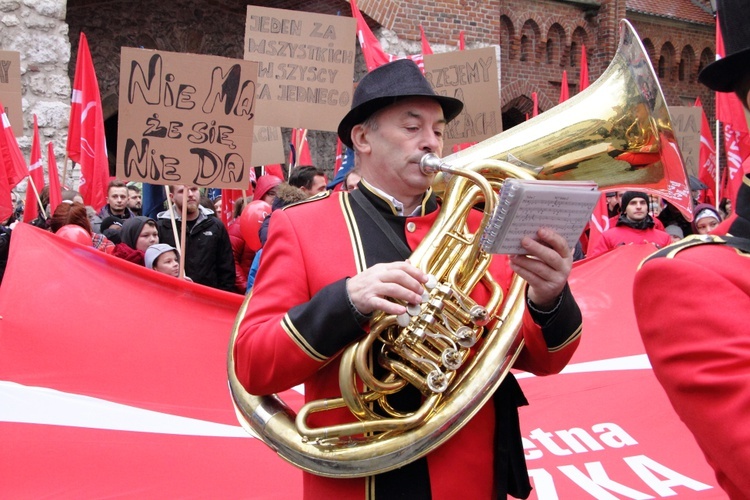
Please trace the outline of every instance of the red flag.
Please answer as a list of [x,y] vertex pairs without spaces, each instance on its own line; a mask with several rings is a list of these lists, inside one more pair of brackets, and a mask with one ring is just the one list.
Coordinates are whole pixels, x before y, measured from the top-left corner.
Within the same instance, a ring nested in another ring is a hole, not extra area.
[[425,55],[432,55],[433,53],[428,40],[426,36],[422,25],[420,23],[421,42],[422,50],[422,54]]
[[4,221],[12,215],[15,209],[10,194],[11,190],[28,174],[26,163],[21,152],[7,116],[1,102],[0,107],[3,128],[0,131],[0,221]]
[[[351,0],[352,15],[356,19],[357,29],[357,34],[368,72],[382,65],[400,58],[392,54],[388,54],[383,50],[382,46],[370,29],[357,5],[356,0]],[[424,63],[422,54],[405,56],[414,61],[423,73],[424,71]]]
[[[745,117],[744,107],[735,93],[716,92],[716,119],[724,123],[724,139],[727,158],[726,184],[722,196],[730,199],[733,206],[735,205],[737,192],[742,181],[743,173],[742,165],[750,155],[750,135]],[[717,60],[725,56],[725,49],[717,18],[716,29],[716,56]]]
[[735,129],[731,124],[724,124],[724,140],[727,159],[726,179],[723,196],[731,200],[732,206],[736,206],[736,197],[743,178],[743,164],[750,156],[750,146],[748,143],[748,134]]
[[62,201],[61,186],[52,141],[48,145],[48,165],[49,187],[49,194],[50,212],[53,213],[57,207]]
[[39,133],[37,121],[37,117],[34,113],[34,126],[29,171],[29,181],[27,185],[23,222],[30,222],[37,218],[39,213],[38,195],[44,185],[44,176]]
[[464,32],[462,29],[459,34],[459,50],[465,50],[465,41]]
[[351,0],[351,6],[353,17],[355,17],[357,26],[357,34],[368,71],[370,71],[390,61],[391,57],[384,52],[380,43],[370,29],[362,14],[358,8],[356,0]]
[[273,175],[277,177],[283,181],[285,179],[283,170],[281,164],[274,164],[272,165],[268,165],[264,166],[265,173],[269,175]]
[[534,117],[538,116],[539,112],[538,105],[538,96],[536,92],[532,92],[532,100],[533,104],[532,115],[530,116]]
[[563,69],[560,94],[559,103],[566,101],[569,97],[569,89],[567,75],[567,71]]
[[[708,186],[706,193],[708,200],[705,202],[715,204],[717,199],[716,192],[716,176],[717,176],[715,147],[709,123],[703,109],[701,109],[702,120],[701,125],[701,134],[699,156],[698,178]],[[702,108],[702,103],[698,96],[694,106]]]
[[299,165],[311,165],[313,164],[307,139],[307,129],[297,128],[293,128],[291,132],[291,142],[292,150],[289,163],[290,167],[295,167]]
[[609,229],[610,229],[610,218],[608,214],[608,210],[606,198],[606,193],[602,192],[599,200],[591,215],[591,220],[588,226],[589,228],[587,247],[592,249],[596,247],[601,238],[602,233]]
[[2,121],[3,129],[0,135],[0,164],[6,173],[10,189],[14,188],[22,179],[29,175],[29,171],[25,160],[19,146],[4,108],[0,101],[0,111],[2,111]]
[[97,211],[106,203],[107,187],[109,180],[109,164],[107,154],[103,115],[99,88],[87,40],[82,31],[80,36],[73,89],[67,146],[68,156],[75,162],[81,164],[81,175],[79,189],[85,204],[90,205]]
[[585,89],[589,86],[589,73],[588,68],[587,55],[585,45],[582,44],[581,49],[580,63],[581,67],[580,69],[579,84],[579,93]]

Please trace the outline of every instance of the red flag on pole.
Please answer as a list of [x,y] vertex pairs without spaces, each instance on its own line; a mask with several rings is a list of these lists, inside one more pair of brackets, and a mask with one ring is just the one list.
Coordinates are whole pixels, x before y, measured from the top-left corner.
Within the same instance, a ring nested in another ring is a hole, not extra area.
[[1,102],[0,107],[3,128],[0,131],[0,221],[4,221],[12,215],[15,209],[10,194],[11,190],[28,174],[28,168],[21,152],[7,116]]
[[0,101],[0,111],[2,111],[2,121],[3,129],[0,135],[0,165],[4,166],[10,188],[13,188],[23,179],[30,174],[25,160],[20,150],[19,146],[4,108]]
[[50,212],[53,213],[57,207],[62,201],[61,186],[52,141],[48,145],[48,165],[49,187],[49,194]]
[[425,55],[432,55],[433,53],[432,49],[426,36],[422,25],[420,23],[421,42],[422,50],[422,54]]
[[536,92],[532,92],[532,103],[533,101],[532,117],[536,117],[539,113],[538,104],[538,96]]
[[358,8],[356,0],[351,0],[351,6],[353,17],[355,17],[357,26],[357,34],[368,71],[370,71],[392,60],[384,51],[380,43],[370,29],[362,14]]
[[[356,19],[357,27],[357,34],[368,72],[382,65],[400,58],[392,54],[388,54],[383,50],[382,46],[368,26],[361,12],[357,6],[356,0],[351,0],[352,15]],[[423,73],[424,71],[424,63],[422,54],[413,54],[405,57],[413,60],[418,66]]]
[[465,39],[464,32],[462,29],[459,34],[459,50],[465,50]]
[[695,107],[701,107],[701,114],[702,118],[701,127],[701,133],[699,155],[698,178],[709,187],[706,191],[707,202],[715,205],[717,201],[717,175],[715,147],[708,120],[702,108],[702,102],[698,96],[695,103]]
[[283,181],[285,179],[283,170],[281,164],[274,164],[272,165],[268,165],[264,166],[265,173],[269,175],[273,175],[277,177]]
[[295,167],[299,165],[311,165],[313,164],[307,138],[307,129],[297,128],[293,128],[291,132],[291,154],[289,162],[290,167]]
[[566,101],[569,97],[569,89],[567,77],[567,71],[563,70],[562,78],[561,83],[561,88],[560,92],[559,103]]
[[32,144],[29,171],[29,181],[27,185],[23,221],[30,222],[37,218],[39,214],[38,196],[44,185],[44,176],[39,133],[37,120],[37,116],[34,113],[34,124]]
[[[727,158],[726,187],[721,196],[729,198],[734,206],[736,202],[736,196],[744,174],[742,166],[750,154],[750,138],[744,108],[738,97],[734,93],[716,92],[717,119],[724,124],[724,139]],[[725,56],[725,49],[717,18],[716,31],[716,58],[720,59]]]
[[106,192],[109,179],[109,164],[107,154],[103,115],[99,88],[87,40],[82,31],[80,36],[71,104],[71,109],[67,148],[67,154],[75,162],[81,164],[81,175],[79,189],[85,204],[90,205],[98,211],[106,202]]
[[589,86],[589,73],[588,68],[587,55],[585,45],[582,44],[581,49],[580,63],[581,67],[580,69],[579,84],[579,93],[585,89]]

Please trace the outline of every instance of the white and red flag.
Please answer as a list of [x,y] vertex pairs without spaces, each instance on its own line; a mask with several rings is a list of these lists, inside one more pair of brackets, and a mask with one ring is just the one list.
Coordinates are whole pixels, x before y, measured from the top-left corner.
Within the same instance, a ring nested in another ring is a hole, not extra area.
[[29,170],[29,181],[27,185],[23,222],[30,222],[37,218],[40,210],[39,203],[39,193],[44,185],[44,176],[39,133],[37,120],[37,116],[34,113],[34,126],[31,152]]
[[1,102],[0,106],[2,126],[2,130],[0,130],[0,221],[5,220],[13,214],[15,208],[11,199],[10,192],[22,179],[28,175],[28,168],[21,152],[14,134],[9,120],[5,112]]
[[80,36],[71,104],[68,138],[66,149],[69,158],[81,166],[81,176],[78,190],[82,196],[86,205],[90,205],[98,210],[106,203],[107,187],[110,178],[102,107],[99,88],[86,36],[82,31]]
[[48,145],[48,165],[49,187],[49,193],[50,213],[54,213],[55,210],[62,201],[62,194],[60,181],[52,141]]
[[587,240],[587,249],[584,249],[585,253],[589,249],[594,249],[601,239],[603,233],[609,229],[611,221],[609,215],[605,192],[602,192],[599,200],[592,213],[590,223],[588,224],[589,232]]

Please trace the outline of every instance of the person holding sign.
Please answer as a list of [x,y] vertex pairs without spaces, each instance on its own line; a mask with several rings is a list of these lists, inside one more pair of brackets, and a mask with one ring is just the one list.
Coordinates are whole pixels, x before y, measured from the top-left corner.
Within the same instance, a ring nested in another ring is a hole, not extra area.
[[[421,172],[419,161],[426,152],[441,155],[446,124],[460,113],[463,105],[458,99],[437,95],[412,60],[399,60],[374,69],[361,80],[354,93],[351,109],[338,125],[339,139],[356,152],[361,179],[358,190],[330,192],[274,212],[258,275],[234,345],[235,372],[240,382],[251,394],[273,394],[304,382],[307,401],[339,396],[339,355],[345,346],[365,335],[370,317],[378,310],[397,315],[407,312],[403,303],[420,304],[428,276],[407,259],[432,225],[441,207],[430,187],[434,177]],[[305,498],[366,498],[368,492],[376,498],[504,498],[506,492],[524,499],[530,492],[516,408],[527,403],[515,379],[509,374],[494,396],[494,403],[485,404],[463,428],[436,450],[398,469],[363,479],[333,479],[304,474]],[[555,232],[539,229],[539,242],[527,237],[522,241],[530,255],[493,256],[490,274],[507,290],[511,269],[529,282],[521,332],[525,345],[513,367],[544,375],[561,371],[579,344],[582,316],[566,282],[573,260],[568,243]],[[416,389],[395,404],[402,409],[420,401],[421,395]],[[340,412],[329,418],[338,422],[350,418]],[[487,293],[481,285],[474,291],[481,296]]]
[[199,205],[200,191],[196,186],[169,186],[169,196],[173,206],[171,216],[169,210],[161,212],[157,215],[157,222],[160,242],[179,249],[175,241],[175,233],[172,227],[172,216],[176,220],[177,234],[181,232],[183,202],[186,204],[186,214],[185,272],[194,282],[229,292],[235,291],[235,264],[228,232],[221,221],[213,216],[213,212]]

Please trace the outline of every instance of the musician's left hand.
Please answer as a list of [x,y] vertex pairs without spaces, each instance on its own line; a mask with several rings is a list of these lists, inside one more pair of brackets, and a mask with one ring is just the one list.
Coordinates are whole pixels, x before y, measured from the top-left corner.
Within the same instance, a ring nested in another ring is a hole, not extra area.
[[510,265],[512,270],[527,282],[529,286],[527,294],[528,299],[541,310],[553,308],[557,299],[564,289],[572,267],[573,255],[565,239],[558,233],[549,229],[543,228],[537,232],[538,242],[528,236],[523,238],[521,244],[530,253],[526,255],[516,255],[510,256]]

